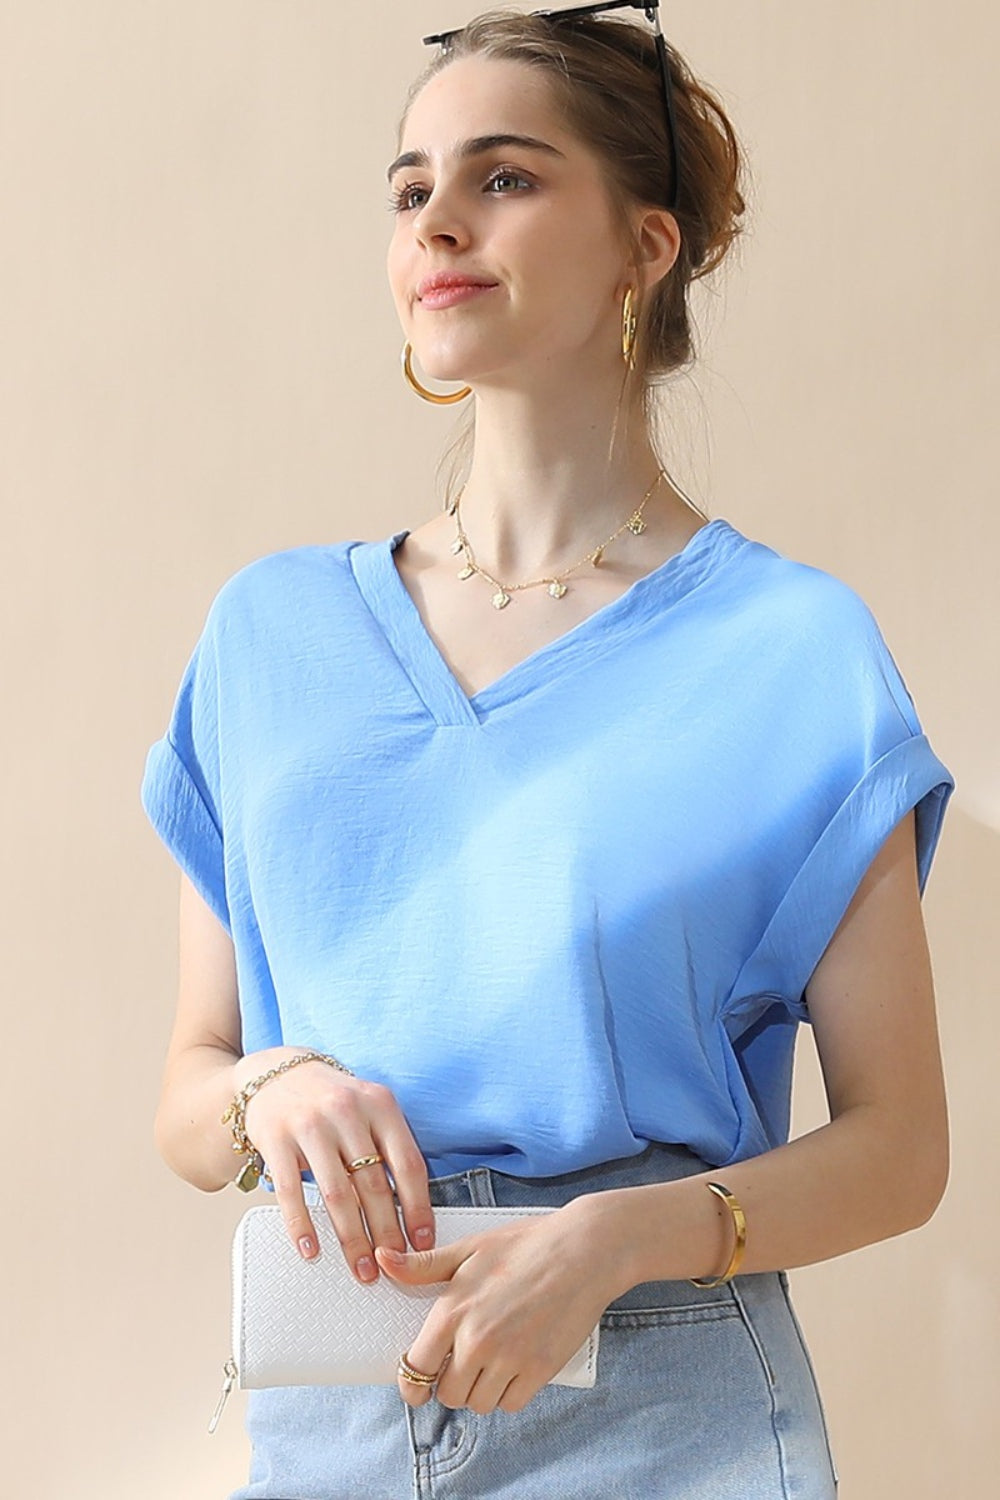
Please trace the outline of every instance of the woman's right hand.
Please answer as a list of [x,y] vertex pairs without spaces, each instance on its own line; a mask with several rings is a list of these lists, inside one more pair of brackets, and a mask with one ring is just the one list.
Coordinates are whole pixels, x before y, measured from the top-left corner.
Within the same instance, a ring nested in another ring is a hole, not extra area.
[[[319,1253],[319,1239],[305,1203],[301,1170],[307,1167],[313,1174],[349,1266],[361,1282],[372,1282],[380,1275],[372,1252],[375,1244],[406,1251],[392,1187],[386,1173],[390,1170],[410,1241],[417,1251],[434,1247],[434,1219],[429,1197],[426,1163],[392,1092],[386,1086],[339,1071],[323,1061],[309,1060],[268,1081],[247,1103],[244,1119],[247,1135],[264,1159],[290,1239],[307,1260]],[[243,1056],[234,1067],[236,1089],[308,1048],[281,1045]],[[353,1160],[377,1153],[385,1160],[348,1173],[345,1166]]]

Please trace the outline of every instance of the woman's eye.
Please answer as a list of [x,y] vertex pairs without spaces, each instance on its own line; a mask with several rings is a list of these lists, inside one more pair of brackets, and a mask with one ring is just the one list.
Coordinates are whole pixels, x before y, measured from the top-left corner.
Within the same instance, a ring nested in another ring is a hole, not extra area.
[[[388,207],[391,211],[398,213],[407,211],[412,208],[412,194],[427,192],[417,184],[405,184],[390,196]],[[525,184],[530,188],[532,184],[514,169],[501,167],[494,170],[487,180],[487,186],[491,186],[495,183],[509,178]],[[496,196],[504,196],[507,194],[492,194]]]
[[531,188],[532,184],[525,178],[516,172],[510,169],[500,169],[490,176],[489,181],[491,183],[508,178],[524,183]]
[[415,185],[405,185],[391,194],[388,203],[388,209],[397,213],[405,211],[411,207],[409,199],[412,193],[422,191]]

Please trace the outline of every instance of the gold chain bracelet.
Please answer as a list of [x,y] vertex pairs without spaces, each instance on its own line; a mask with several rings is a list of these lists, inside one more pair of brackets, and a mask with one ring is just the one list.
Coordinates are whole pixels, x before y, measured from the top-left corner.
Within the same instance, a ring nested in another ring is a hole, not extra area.
[[256,1189],[264,1168],[263,1158],[246,1133],[245,1124],[245,1112],[249,1100],[269,1081],[292,1068],[308,1061],[321,1061],[350,1076],[356,1076],[352,1071],[332,1056],[313,1051],[309,1051],[287,1059],[247,1083],[234,1097],[221,1118],[221,1124],[230,1123],[234,1139],[232,1149],[248,1158],[233,1181],[241,1191],[248,1192]]

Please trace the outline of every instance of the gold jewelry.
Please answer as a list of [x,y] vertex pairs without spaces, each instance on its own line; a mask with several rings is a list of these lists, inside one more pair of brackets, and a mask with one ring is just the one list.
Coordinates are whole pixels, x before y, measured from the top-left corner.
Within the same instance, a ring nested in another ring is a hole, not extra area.
[[[472,386],[466,386],[455,392],[447,394],[434,393],[420,383],[413,372],[412,363],[412,345],[408,340],[403,346],[401,361],[404,378],[413,390],[424,399],[435,404],[454,404],[471,394]],[[622,319],[622,355],[631,370],[635,367],[636,318],[633,307],[634,301],[634,289],[629,285],[624,296]]]
[[726,1203],[732,1215],[736,1237],[735,1245],[730,1261],[722,1275],[716,1279],[700,1278],[689,1278],[692,1284],[698,1287],[713,1288],[730,1281],[735,1275],[743,1259],[746,1243],[746,1219],[742,1207],[730,1191],[720,1183],[710,1182],[705,1185]]
[[642,510],[665,471],[660,470],[639,505],[626,522],[602,543],[573,566],[554,576],[548,576],[515,584],[503,584],[475,562],[471,546],[460,521],[459,508],[465,484],[447,511],[456,517],[457,535],[450,548],[453,554],[464,551],[467,561],[457,575],[459,579],[466,579],[477,573],[487,579],[496,589],[491,602],[497,610],[508,605],[512,592],[546,583],[550,595],[557,600],[567,593],[567,586],[562,580],[588,561],[597,567],[607,546],[626,529],[637,535],[647,528],[642,516]]
[[411,361],[412,345],[406,341],[402,353],[402,365],[404,377],[413,390],[424,399],[437,404],[452,404],[463,399],[471,393],[472,387],[466,386],[461,390],[448,394],[439,394],[432,392],[421,384],[413,373]]
[[349,1175],[364,1167],[385,1161],[382,1155],[376,1153],[370,1155],[364,1156],[357,1159],[346,1165],[346,1170]]
[[243,1192],[254,1191],[263,1174],[269,1182],[271,1177],[264,1170],[263,1158],[246,1133],[245,1124],[245,1110],[250,1098],[268,1081],[298,1065],[313,1060],[322,1061],[350,1076],[356,1076],[333,1056],[313,1051],[309,1051],[289,1058],[246,1084],[234,1097],[221,1118],[221,1124],[230,1123],[234,1140],[232,1149],[248,1157],[233,1182]]
[[436,1383],[439,1374],[429,1375],[414,1368],[408,1361],[408,1350],[399,1356],[397,1367],[397,1373],[410,1383],[421,1386],[430,1386]]
[[622,348],[623,356],[630,370],[635,368],[635,348],[637,324],[636,315],[634,309],[634,290],[630,285],[626,290],[623,302],[622,319]]

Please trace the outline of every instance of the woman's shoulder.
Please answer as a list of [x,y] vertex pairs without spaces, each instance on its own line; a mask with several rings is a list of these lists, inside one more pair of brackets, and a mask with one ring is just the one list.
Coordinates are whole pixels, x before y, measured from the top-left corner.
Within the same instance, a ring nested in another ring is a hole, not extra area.
[[224,621],[231,627],[242,619],[259,618],[262,611],[302,602],[304,593],[314,584],[321,586],[326,596],[350,576],[348,554],[355,541],[342,540],[332,543],[301,544],[259,555],[242,564],[225,576],[211,600],[208,613],[209,622],[220,626]]
[[753,653],[755,688],[791,691],[798,709],[812,715],[816,723],[826,724],[851,710],[869,718],[877,711],[902,718],[911,733],[920,730],[914,702],[872,605],[840,575],[794,557],[768,544],[754,541],[747,550],[750,563],[737,614],[743,643]]
[[804,632],[803,643],[832,634],[843,641],[845,634],[869,635],[878,628],[873,610],[859,592],[842,577],[816,564],[804,561],[770,543],[748,536],[743,550],[744,566],[734,574],[737,586],[743,588],[747,605],[755,607],[762,618],[770,618],[780,626],[795,625]]

